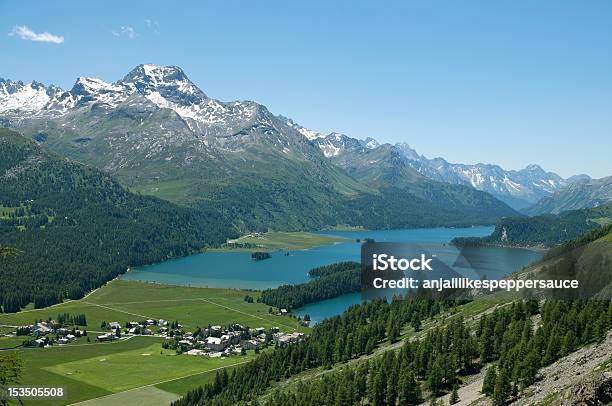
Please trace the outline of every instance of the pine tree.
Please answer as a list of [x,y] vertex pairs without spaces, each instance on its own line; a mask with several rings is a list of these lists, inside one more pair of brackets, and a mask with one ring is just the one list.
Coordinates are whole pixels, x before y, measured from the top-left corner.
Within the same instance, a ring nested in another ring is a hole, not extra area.
[[374,389],[372,405],[375,406],[381,406],[386,405],[387,374],[383,366],[378,370],[374,379]]
[[561,341],[559,328],[555,327],[551,332],[549,338],[546,349],[546,351],[543,362],[546,366],[547,365],[553,362],[558,358],[561,347]]
[[490,396],[492,395],[495,387],[495,383],[497,379],[496,366],[492,364],[487,370],[484,378],[483,385],[481,391],[484,395]]
[[566,356],[572,352],[573,352],[576,344],[575,345],[576,340],[575,335],[572,329],[569,329],[566,333],[563,340],[560,351],[562,356]]
[[420,394],[418,392],[418,387],[413,372],[409,370],[408,364],[404,362],[401,367],[400,372],[398,384],[399,388],[398,399],[399,397],[399,404],[408,406],[411,405],[415,405],[419,403]]
[[500,406],[505,404],[509,397],[512,389],[510,379],[507,372],[506,368],[502,367],[499,372],[496,379],[495,383],[495,387],[493,393],[493,400],[494,404]]
[[420,315],[418,313],[414,313],[414,315],[411,321],[411,324],[415,331],[416,332],[420,331],[422,328],[422,323]]
[[440,357],[437,357],[432,366],[429,372],[427,381],[429,389],[435,398],[441,392],[444,372],[442,368],[441,361]]
[[534,347],[527,355],[522,363],[520,378],[523,387],[526,387],[532,384],[536,381],[537,371],[540,365],[539,355]]
[[607,322],[607,318],[605,313],[601,313],[600,317],[598,319],[595,324],[594,331],[594,339],[599,343],[603,342],[606,336]]
[[388,335],[390,344],[391,343],[395,343],[398,339],[400,332],[400,331],[399,327],[397,323],[394,323],[391,327]]

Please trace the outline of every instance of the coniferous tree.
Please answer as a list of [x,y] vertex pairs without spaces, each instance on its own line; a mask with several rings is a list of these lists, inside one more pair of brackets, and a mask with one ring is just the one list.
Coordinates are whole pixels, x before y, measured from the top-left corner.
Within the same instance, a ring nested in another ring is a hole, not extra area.
[[442,365],[442,360],[438,357],[433,363],[430,370],[427,382],[429,390],[430,390],[434,397],[440,394],[442,388],[444,371]]
[[492,395],[495,388],[495,384],[497,379],[496,365],[491,365],[486,371],[481,392],[488,396]]
[[399,392],[398,396],[400,405],[414,405],[418,404],[420,399],[420,395],[418,390],[418,386],[413,373],[408,367],[407,363],[403,363],[400,371],[399,384]]
[[510,378],[506,369],[507,368],[501,367],[495,381],[495,386],[492,397],[495,404],[499,406],[504,405],[508,400],[511,393],[511,385]]

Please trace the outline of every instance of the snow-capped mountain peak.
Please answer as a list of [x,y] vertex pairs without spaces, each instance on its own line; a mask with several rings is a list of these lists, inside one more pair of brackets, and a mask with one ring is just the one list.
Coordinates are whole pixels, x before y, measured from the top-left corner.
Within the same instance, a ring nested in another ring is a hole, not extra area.
[[19,111],[23,112],[27,112],[31,114],[39,111],[58,93],[58,88],[54,86],[46,87],[42,84],[35,81],[25,84],[20,81],[5,80],[0,78],[0,112],[6,113]]
[[430,159],[420,154],[407,143],[387,144],[381,144],[373,138],[359,140],[340,133],[332,133],[325,135],[307,130],[291,121],[292,125],[296,127],[304,136],[319,146],[324,155],[341,165],[346,159],[345,154],[353,154],[362,155],[385,147],[389,161],[399,162],[414,169],[422,175],[431,179],[447,183],[468,185],[480,190],[488,192],[515,208],[519,209],[534,203],[543,197],[549,196],[557,190],[565,186],[567,182],[555,173],[545,171],[538,164],[532,164],[521,170],[506,170],[497,165],[489,164],[458,164],[450,163],[441,157]]
[[117,84],[108,83],[99,79],[91,77],[79,77],[68,94],[76,101],[78,105],[84,105],[88,103],[99,103],[108,105],[114,107],[125,100],[129,97],[129,93],[125,87]]
[[[208,100],[207,96],[194,84],[189,80],[181,68],[173,66],[164,67],[150,64],[144,64],[136,67],[121,80],[117,83],[128,87],[132,87],[140,93],[146,96],[157,94],[161,97],[178,104],[185,105],[196,103],[201,103]],[[156,95],[151,97],[153,100],[159,97]]]
[[324,138],[325,136],[324,134],[311,130],[300,125],[296,123],[291,119],[283,116],[279,116],[280,119],[284,120],[289,127],[293,128],[301,134],[310,141],[313,141],[319,138]]
[[373,149],[379,147],[380,145],[380,143],[376,140],[374,138],[368,137],[364,140],[364,146],[369,149]]
[[247,121],[255,118],[259,110],[257,103],[240,101],[225,103],[209,98],[194,83],[190,81],[181,68],[173,66],[164,67],[145,63],[136,67],[121,80],[111,83],[92,77],[79,77],[69,92],[53,86],[46,87],[40,83],[34,82],[27,84],[0,79],[0,112],[4,113],[7,120],[14,123],[35,116],[61,116],[76,108],[89,108],[95,104],[103,108],[114,108],[136,96],[131,105],[137,104],[139,96],[141,103],[151,102],[158,107],[173,110],[184,120],[193,131],[202,132],[203,127],[211,125],[232,125],[232,123]]

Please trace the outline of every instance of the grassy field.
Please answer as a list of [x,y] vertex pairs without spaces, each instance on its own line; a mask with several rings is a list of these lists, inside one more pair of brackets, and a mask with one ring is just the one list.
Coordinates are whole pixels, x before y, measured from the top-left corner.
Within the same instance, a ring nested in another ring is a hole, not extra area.
[[[213,379],[217,370],[243,363],[255,356],[252,351],[245,356],[234,356],[222,359],[173,355],[174,351],[161,349],[162,338],[136,336],[112,343],[87,342],[85,337],[78,338],[74,344],[49,348],[17,349],[25,364],[21,385],[63,386],[67,391],[69,400],[45,401],[46,405],[61,405],[106,396],[99,404],[127,404],[122,396],[113,394],[142,387],[140,395],[147,394],[156,398],[155,403],[151,398],[149,404],[163,404],[177,394],[183,394],[194,387]],[[268,305],[244,302],[246,293],[257,298],[258,292],[224,289],[215,289],[174,286],[115,280],[80,300],[67,302],[43,309],[36,309],[13,314],[0,314],[0,325],[18,325],[29,324],[39,319],[56,318],[59,313],[86,314],[90,339],[96,335],[102,321],[138,321],[146,318],[178,320],[188,332],[198,326],[238,324],[253,327],[279,327],[282,331],[308,330],[291,317],[268,315]],[[10,348],[21,343],[23,337],[0,337],[0,348]],[[10,331],[9,327],[0,327],[2,333]]]
[[[198,374],[182,378],[176,379],[155,385],[155,387],[165,391],[180,395],[184,395],[190,390],[200,385],[213,382],[216,374],[215,370],[211,371],[208,371]],[[242,364],[238,362],[241,358],[236,358],[233,360],[237,363],[232,366],[225,367],[228,373],[233,369]]]
[[85,314],[88,322],[87,330],[98,331],[102,322],[118,321],[122,324],[127,321],[138,321],[149,318],[156,319],[177,320],[188,330],[198,326],[205,327],[209,325],[224,325],[236,323],[251,327],[280,327],[282,331],[304,330],[295,319],[268,314],[268,306],[260,303],[246,303],[244,298],[247,294],[256,298],[259,292],[228,289],[200,288],[164,285],[132,281],[115,280],[80,300],[67,302],[47,308],[30,310],[9,314],[0,314],[0,325],[18,325],[31,324],[34,320],[54,318],[60,313]]
[[168,180],[166,181],[159,181],[147,184],[148,185],[138,185],[133,188],[134,191],[164,199],[180,202],[188,202],[192,200],[185,191],[194,186],[192,182],[184,180]]
[[186,377],[195,376],[188,381],[190,386],[185,386],[180,390],[176,389],[171,392],[181,394],[200,383],[199,376],[204,378],[203,382],[209,379],[207,374],[214,378],[214,374],[217,369],[242,363],[255,357],[252,352],[244,356],[235,356],[227,358],[209,358],[174,355],[173,351],[163,350],[161,346],[162,338],[138,336],[126,339],[120,342],[100,344],[72,345],[42,349],[23,349],[18,351],[26,366],[20,384],[28,385],[60,386],[66,389],[67,399],[54,401],[44,401],[49,405],[63,405],[108,395],[140,387],[166,383],[179,382]]
[[76,406],[144,406],[167,406],[172,402],[180,398],[180,395],[173,393],[164,391],[153,386],[146,386],[106,396],[88,400],[74,404]]
[[264,251],[287,250],[296,250],[307,249],[322,245],[329,245],[340,242],[347,241],[344,238],[305,232],[267,232],[258,236],[252,235],[243,236],[230,242],[237,244],[247,244],[255,246],[257,248],[241,248],[225,247],[212,250],[223,251],[234,251],[238,250],[245,251]]
[[216,358],[198,357],[183,355],[177,356],[174,351],[161,349],[161,340],[153,338],[134,337],[127,341],[138,339],[145,341],[142,347],[119,352],[105,353],[93,357],[64,362],[44,368],[45,370],[83,382],[90,385],[100,387],[110,392],[119,392],[149,384],[163,382],[221,368],[225,366],[247,361],[253,357],[253,352],[249,355],[224,358]]

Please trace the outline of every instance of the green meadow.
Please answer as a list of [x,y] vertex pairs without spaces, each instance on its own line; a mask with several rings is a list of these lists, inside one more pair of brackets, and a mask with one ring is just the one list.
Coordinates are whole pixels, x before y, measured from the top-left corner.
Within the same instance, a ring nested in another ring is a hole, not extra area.
[[[162,349],[162,338],[150,336],[134,336],[111,343],[96,343],[95,337],[102,321],[139,321],[145,318],[178,320],[188,332],[198,326],[238,324],[253,327],[279,327],[282,331],[308,330],[292,318],[268,314],[268,306],[258,303],[248,303],[243,300],[245,295],[257,297],[259,292],[227,289],[196,288],[114,280],[81,300],[70,301],[47,308],[30,310],[12,314],[0,314],[0,325],[6,326],[30,324],[39,319],[56,318],[59,313],[86,314],[90,342],[84,337],[79,338],[72,344],[47,348],[22,348],[11,350],[19,353],[25,364],[20,385],[62,386],[67,390],[68,399],[44,401],[46,405],[63,405],[103,397],[91,404],[125,404],[125,396],[137,393],[153,397],[151,404],[163,404],[167,400],[213,379],[219,368],[232,368],[253,358],[255,354],[250,350],[246,356],[233,356],[223,359],[177,355],[171,350]],[[23,337],[1,337],[0,348],[10,348],[22,343]],[[2,334],[15,329],[0,327]]]
[[334,244],[334,243],[348,241],[340,237],[304,232],[287,232],[269,231],[258,236],[252,235],[243,236],[230,242],[237,244],[246,244],[256,246],[256,248],[246,248],[226,246],[215,249],[207,249],[213,251],[266,251],[289,250],[296,250],[309,249],[317,246]]
[[259,292],[229,289],[198,288],[119,280],[114,280],[82,299],[68,302],[42,309],[35,309],[14,313],[0,314],[0,325],[17,325],[30,324],[36,320],[54,318],[60,313],[85,314],[88,322],[87,330],[99,331],[102,321],[111,322],[139,321],[145,319],[163,319],[171,321],[177,320],[187,329],[194,329],[198,326],[205,327],[209,325],[224,325],[236,323],[251,327],[278,327],[285,331],[296,329],[303,329],[296,320],[286,317],[268,314],[268,306],[260,303],[246,303],[244,298],[247,294],[256,298]]
[[[42,349],[22,349],[18,351],[25,364],[24,374],[19,384],[26,385],[60,386],[66,389],[67,399],[44,401],[48,405],[62,405],[113,394],[131,389],[165,383],[163,390],[183,395],[188,389],[214,378],[215,370],[245,362],[254,357],[254,353],[250,352],[245,356],[234,356],[226,358],[211,358],[174,355],[174,351],[161,349],[162,338],[136,336],[118,342],[60,346]],[[180,386],[180,381],[193,375],[194,378],[187,381],[189,385]],[[202,381],[196,377],[204,377]]]

